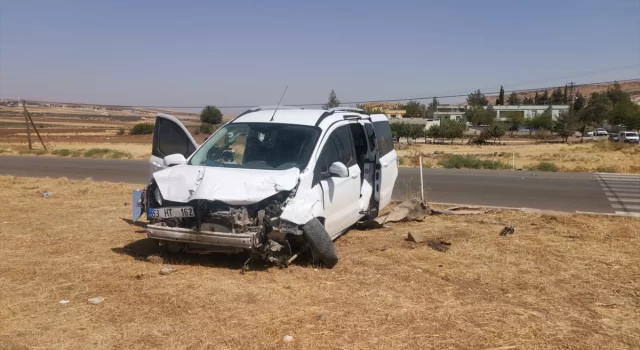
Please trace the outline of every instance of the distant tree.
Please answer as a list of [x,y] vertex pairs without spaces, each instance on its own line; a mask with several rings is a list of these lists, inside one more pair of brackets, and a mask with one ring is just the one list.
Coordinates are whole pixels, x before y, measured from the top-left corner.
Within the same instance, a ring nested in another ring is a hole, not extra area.
[[513,131],[517,131],[520,127],[525,125],[525,121],[524,114],[522,111],[509,111],[506,115],[507,123],[509,127],[509,130]]
[[633,119],[640,116],[640,106],[634,103],[630,101],[625,101],[613,105],[608,122],[613,125],[617,125],[622,124],[626,126],[629,124],[633,124]]
[[467,100],[467,104],[471,106],[486,106],[490,103],[489,102],[485,95],[479,90],[479,89],[474,92],[468,95]]
[[553,126],[553,121],[552,114],[550,106],[548,109],[543,112],[543,113],[532,118],[529,124],[533,129],[552,130]]
[[417,138],[421,137],[424,137],[425,133],[425,129],[424,125],[420,124],[408,124],[408,137],[414,138],[414,142]]
[[606,92],[607,97],[608,97],[612,104],[613,105],[615,105],[619,103],[630,102],[631,102],[630,95],[630,94],[623,91],[622,91],[621,87],[619,83],[615,82],[612,87],[609,87]]
[[560,88],[556,88],[552,93],[550,99],[550,101],[552,105],[556,105],[563,104],[565,99],[564,93],[563,92]]
[[510,105],[520,105],[522,104],[522,100],[520,98],[517,93],[513,92],[508,96],[507,103]]
[[612,109],[612,105],[606,93],[593,92],[590,96],[588,103],[584,108],[580,110],[578,114],[581,127],[580,129],[583,135],[588,126],[597,126],[602,124],[604,120],[607,120],[610,115]]
[[429,103],[427,109],[426,114],[427,112],[427,117],[431,119],[437,111],[437,107],[441,104],[440,103],[436,97],[433,97],[432,102]]
[[135,125],[128,132],[132,135],[141,135],[152,134],[154,130],[154,124],[150,123],[139,123]]
[[565,85],[564,92],[563,104],[567,104],[568,102],[568,85]]
[[435,139],[440,137],[440,126],[436,124],[429,126],[429,128],[426,132],[426,137]]
[[545,105],[549,104],[550,100],[550,98],[548,90],[544,90],[543,94],[541,95],[540,96],[540,105]]
[[461,124],[455,121],[449,120],[442,120],[440,124],[439,134],[441,138],[450,139],[452,144],[455,138],[462,138],[464,130]]
[[202,111],[200,115],[200,119],[202,123],[214,124],[218,124],[222,122],[223,115],[222,114],[220,110],[214,106],[206,106]]
[[534,105],[540,105],[542,104],[541,101],[540,97],[538,93],[538,90],[537,92],[536,90],[535,95],[533,99],[534,101]]
[[409,118],[419,118],[423,116],[423,112],[425,109],[424,105],[417,101],[409,101],[404,107],[404,108],[406,112],[405,116]]
[[553,123],[553,131],[561,137],[562,137],[565,142],[567,142],[569,136],[573,135],[577,129],[579,121],[575,112],[562,111],[558,116],[558,117]]
[[640,131],[640,114],[634,114],[636,115],[631,115],[627,117],[624,121],[624,125],[630,130],[633,130]]
[[201,123],[199,127],[198,132],[201,133],[208,135],[212,134],[215,129],[214,125],[209,123]]
[[494,142],[496,138],[500,141],[502,136],[504,136],[506,132],[504,124],[500,122],[495,122],[491,124],[487,130],[488,130],[489,136],[494,138]]
[[582,110],[586,105],[586,100],[584,96],[579,92],[577,92],[575,99],[573,102],[573,110],[578,111]]
[[328,102],[324,105],[323,104],[323,109],[329,109],[339,107],[341,103],[333,89],[331,91],[328,98]]
[[496,102],[496,105],[504,105],[505,100],[504,89],[502,85],[501,84],[500,93],[499,91],[499,96]]
[[489,125],[494,121],[495,117],[495,112],[491,106],[487,107],[487,109],[479,105],[471,107],[465,111],[464,117],[472,124],[477,125]]
[[535,103],[534,99],[532,97],[526,96],[525,96],[522,102],[523,105],[534,105]]

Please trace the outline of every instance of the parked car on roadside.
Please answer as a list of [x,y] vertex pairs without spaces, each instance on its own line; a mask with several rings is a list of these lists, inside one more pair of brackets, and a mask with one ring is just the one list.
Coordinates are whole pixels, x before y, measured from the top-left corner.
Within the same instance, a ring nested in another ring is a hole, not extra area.
[[608,133],[605,129],[601,128],[597,128],[594,133],[595,136],[607,136],[608,134]]
[[611,133],[610,135],[609,133],[609,138],[607,138],[611,141],[618,142],[619,138],[618,133]]
[[132,216],[134,221],[147,213],[147,236],[169,250],[202,253],[230,253],[249,252],[252,258],[260,258],[278,265],[287,264],[289,257],[307,248],[314,259],[332,268],[339,260],[332,242],[359,221],[373,218],[390,202],[398,171],[397,159],[388,118],[383,114],[366,114],[364,110],[352,108],[336,108],[328,110],[313,110],[279,106],[275,107],[258,107],[248,110],[221,127],[199,147],[183,124],[171,115],[157,114],[150,161],[153,179],[144,190],[134,191]]
[[636,143],[636,144],[640,143],[640,138],[638,133],[630,131],[623,131],[618,134],[618,140],[619,142],[628,143]]

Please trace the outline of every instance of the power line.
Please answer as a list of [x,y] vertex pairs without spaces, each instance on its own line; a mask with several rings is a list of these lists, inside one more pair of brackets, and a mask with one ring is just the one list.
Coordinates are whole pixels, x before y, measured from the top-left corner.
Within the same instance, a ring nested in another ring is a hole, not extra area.
[[[640,64],[634,64],[636,65],[622,66],[609,68],[597,70],[585,71],[569,75],[535,80],[523,82],[515,84],[509,84],[510,86],[515,87],[537,83],[560,80],[561,79],[572,79],[578,77],[608,72],[619,71],[634,68],[640,67]],[[442,94],[461,94],[460,90],[456,90],[453,92],[449,91]],[[475,88],[483,90],[492,88],[490,87]]]
[[[436,98],[446,98],[467,97],[469,93],[460,93],[456,94],[440,94],[429,96],[405,98],[367,100],[343,102],[340,104],[347,105],[351,105],[369,103],[398,102],[429,100]],[[125,105],[103,104],[73,103],[54,102],[61,104],[93,105],[107,107],[130,108],[168,109],[200,109],[205,106],[173,106],[151,105]],[[552,86],[545,87],[511,90],[505,90],[505,93],[518,93],[529,92],[552,89],[565,86]],[[620,80],[574,84],[575,88],[582,86],[590,85],[607,84],[617,82],[639,81],[640,78]],[[255,104],[250,105],[239,105],[215,106],[220,109],[231,109],[252,108],[258,106]],[[323,102],[321,103],[310,103],[288,104],[288,106],[297,107],[304,107],[321,106],[327,103]],[[488,95],[498,94],[500,91],[493,91],[489,92],[482,93]],[[42,103],[47,101],[38,101]]]

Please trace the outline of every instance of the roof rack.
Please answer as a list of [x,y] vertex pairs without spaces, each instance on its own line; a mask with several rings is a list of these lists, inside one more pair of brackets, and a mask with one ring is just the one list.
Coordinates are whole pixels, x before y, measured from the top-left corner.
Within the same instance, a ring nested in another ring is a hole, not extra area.
[[303,109],[305,108],[295,106],[279,105],[266,105],[262,106],[257,106],[251,109],[252,110],[256,111],[259,110],[272,110],[279,109],[277,110],[284,109]]
[[364,113],[365,111],[364,109],[352,107],[336,107],[334,108],[328,109],[329,112],[341,111],[356,112]]

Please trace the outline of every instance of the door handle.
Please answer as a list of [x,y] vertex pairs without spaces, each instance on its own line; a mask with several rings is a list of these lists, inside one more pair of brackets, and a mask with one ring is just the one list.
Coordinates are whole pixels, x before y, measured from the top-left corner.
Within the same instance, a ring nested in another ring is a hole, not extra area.
[[353,179],[357,178],[360,174],[354,174],[356,175],[352,175],[351,178]]

